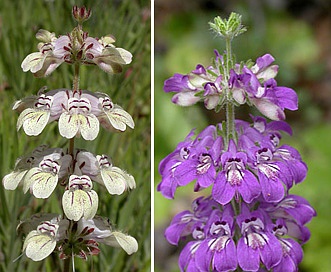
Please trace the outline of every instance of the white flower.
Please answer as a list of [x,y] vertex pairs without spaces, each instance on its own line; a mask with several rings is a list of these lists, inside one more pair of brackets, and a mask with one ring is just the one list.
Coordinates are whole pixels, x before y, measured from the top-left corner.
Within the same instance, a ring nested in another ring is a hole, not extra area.
[[126,126],[128,126],[133,129],[134,127],[134,122],[130,114],[128,113],[124,110],[118,105],[114,104],[108,96],[103,96],[99,98],[99,101],[102,109],[102,113],[98,116],[98,120],[99,119],[101,124],[105,129],[110,130],[113,128],[117,130],[124,131],[126,130]]
[[30,136],[35,136],[40,134],[48,123],[50,116],[50,109],[53,101],[53,97],[42,94],[38,97],[34,107],[28,108],[22,111],[18,119],[17,124],[17,130],[19,130],[22,126],[26,134]]
[[98,162],[99,172],[98,176],[95,179],[95,181],[105,186],[110,194],[114,195],[119,195],[128,189],[132,189],[136,187],[135,181],[133,177],[124,171],[117,167],[113,166],[109,161],[107,155],[97,155],[96,157]]
[[36,35],[36,38],[41,41],[38,45],[39,52],[35,52],[28,55],[22,62],[21,67],[25,73],[30,70],[36,77],[42,77],[47,76],[51,73],[60,65],[65,61],[65,58],[68,53],[64,48],[70,44],[69,36],[63,36],[56,38],[54,33],[50,33],[49,31],[45,30],[39,30]]
[[[55,173],[55,169],[59,171],[58,178],[62,178],[66,175],[67,169],[71,161],[71,157],[68,155],[64,156],[62,149],[58,148],[54,148],[50,149],[45,146],[40,146],[34,150],[30,153],[20,158],[16,161],[14,170],[10,173],[5,176],[2,181],[4,186],[6,190],[12,190],[16,189],[19,185],[23,185],[25,193],[30,188],[33,192],[34,184],[38,179],[38,183],[42,182],[41,179],[43,177],[51,177],[51,179],[44,182],[49,183],[44,186],[50,186],[50,181],[54,179],[51,175]],[[28,172],[30,177],[25,178]],[[38,195],[38,189],[34,192]],[[60,169],[56,169],[61,165]],[[50,165],[50,168],[45,165]],[[33,177],[30,179],[31,175]],[[26,180],[28,182],[25,184]],[[51,166],[54,164],[55,166]]]
[[99,40],[88,36],[85,40],[85,57],[84,61],[88,64],[95,64],[99,66],[103,70],[108,73],[114,74],[122,72],[122,67],[123,65],[131,63],[132,59],[132,54],[128,51],[121,48],[117,48],[112,44],[115,40],[113,37],[107,36],[103,37]]
[[78,229],[82,229],[87,226],[94,229],[94,231],[86,236],[85,239],[91,239],[104,244],[114,247],[118,247],[123,249],[126,253],[130,255],[134,253],[138,250],[138,244],[135,238],[129,235],[123,233],[119,231],[113,231],[108,221],[101,217],[97,216],[95,218],[88,220],[81,219],[78,223]]
[[37,198],[48,198],[57,186],[60,174],[60,168],[63,163],[63,174],[60,176],[64,176],[71,160],[71,155],[62,155],[58,153],[54,153],[44,157],[37,167],[34,167],[29,170],[24,177],[23,184],[23,190],[25,194],[30,188],[30,192]]
[[57,241],[56,240],[56,236],[58,231],[59,225],[54,224],[50,221],[46,221],[39,225],[37,229],[38,230],[34,230],[29,233],[26,238],[23,245],[23,250],[28,258],[32,259],[34,261],[39,261],[49,256],[54,250],[56,246]]
[[69,179],[68,190],[63,194],[62,201],[63,209],[68,219],[72,220],[77,221],[82,218],[87,219],[93,218],[96,213],[98,206],[98,196],[96,192],[92,190],[92,181],[88,176],[84,175],[83,176],[71,175]]
[[97,137],[99,130],[99,120],[95,115],[91,113],[91,104],[89,100],[85,98],[81,98],[78,94],[78,97],[69,97],[66,109],[61,115],[59,119],[59,131],[62,136],[69,139],[74,137],[80,135],[86,140],[93,140]]

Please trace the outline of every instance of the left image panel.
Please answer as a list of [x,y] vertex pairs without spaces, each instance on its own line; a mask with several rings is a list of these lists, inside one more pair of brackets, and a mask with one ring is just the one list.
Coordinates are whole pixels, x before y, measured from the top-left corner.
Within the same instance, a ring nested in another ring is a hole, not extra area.
[[42,0],[23,2],[3,0],[0,5],[0,175],[2,182],[0,189],[0,271],[151,271],[151,61],[151,2],[146,0],[102,1],[48,1]]

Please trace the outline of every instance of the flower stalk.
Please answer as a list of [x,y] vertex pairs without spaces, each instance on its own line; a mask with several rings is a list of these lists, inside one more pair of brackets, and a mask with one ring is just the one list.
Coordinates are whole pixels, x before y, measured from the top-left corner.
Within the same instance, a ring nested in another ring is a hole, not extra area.
[[[296,272],[303,257],[302,245],[309,240],[310,234],[305,226],[317,213],[304,198],[288,193],[294,185],[304,181],[307,171],[307,167],[297,150],[290,146],[280,144],[283,132],[292,135],[292,129],[285,121],[285,109],[298,110],[298,99],[295,91],[287,87],[277,85],[275,78],[279,67],[273,64],[274,59],[269,53],[259,57],[253,65],[250,61],[235,64],[231,49],[231,41],[247,29],[242,25],[240,15],[233,13],[227,19],[215,18],[210,27],[225,40],[226,50],[222,56],[216,49],[214,65],[206,67],[199,64],[187,75],[176,74],[164,82],[164,92],[175,92],[172,102],[181,106],[189,106],[202,101],[207,109],[218,111],[225,107],[225,121],[221,124],[209,125],[195,137],[193,129],[184,140],[177,145],[176,149],[160,162],[159,171],[162,179],[157,188],[166,198],[173,198],[177,188],[195,180],[194,192],[211,187],[211,196],[195,198],[190,209],[176,215],[164,233],[170,244],[176,245],[188,238],[179,257],[178,263],[181,271],[251,271]],[[251,116],[251,122],[235,119],[235,108],[244,104],[255,106],[268,120],[260,116]]]
[[63,88],[47,91],[45,87],[39,91],[37,95],[25,98],[16,102],[13,109],[19,112],[17,127],[18,131],[21,127],[28,136],[38,136],[48,124],[55,121],[58,125],[60,135],[68,140],[68,150],[42,145],[18,159],[13,171],[3,178],[4,189],[13,190],[22,185],[24,193],[30,192],[36,198],[47,199],[55,190],[63,194],[60,204],[63,211],[62,215],[50,213],[34,214],[31,218],[21,222],[17,229],[25,236],[23,252],[27,257],[34,261],[41,261],[55,251],[63,261],[63,271],[74,270],[74,257],[87,260],[89,255],[99,255],[99,243],[104,243],[111,246],[123,248],[129,255],[135,253],[138,249],[138,243],[134,237],[112,229],[108,219],[96,214],[98,209],[99,199],[98,194],[94,189],[94,184],[98,183],[105,188],[110,195],[118,195],[135,188],[135,181],[132,175],[113,165],[106,154],[96,155],[86,150],[75,147],[75,139],[81,137],[87,141],[92,141],[98,136],[100,125],[107,130],[125,131],[127,127],[134,128],[134,122],[130,114],[118,105],[113,103],[108,94],[86,90],[81,90],[79,84],[79,73],[81,65],[97,66],[107,73],[112,74],[121,72],[123,66],[131,62],[132,56],[130,52],[122,48],[115,48],[113,37],[106,36],[99,39],[91,37],[83,29],[83,24],[91,15],[91,10],[84,7],[73,6],[72,13],[78,24],[69,34],[57,36],[46,30],[39,30],[36,36],[40,42],[38,46],[39,52],[29,54],[22,62],[23,71],[30,71],[37,77],[44,77],[49,75],[59,66],[63,63],[73,65],[74,72],[72,89]]

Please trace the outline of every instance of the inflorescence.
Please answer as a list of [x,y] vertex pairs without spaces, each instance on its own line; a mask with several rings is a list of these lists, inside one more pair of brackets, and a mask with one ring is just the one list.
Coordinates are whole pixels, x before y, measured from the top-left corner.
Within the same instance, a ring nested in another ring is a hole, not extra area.
[[[22,156],[17,160],[13,171],[3,178],[3,184],[6,190],[13,190],[22,185],[24,193],[30,192],[35,198],[46,199],[56,190],[62,193],[62,204],[63,214],[43,213],[32,215],[30,219],[21,222],[17,228],[19,233],[25,235],[23,247],[23,254],[34,261],[40,261],[47,257],[53,252],[57,252],[60,258],[66,260],[75,257],[87,259],[88,255],[97,255],[100,250],[97,243],[103,243],[111,246],[123,248],[128,254],[132,254],[138,250],[138,244],[135,238],[119,231],[114,230],[108,219],[97,215],[99,200],[98,194],[94,189],[93,183],[98,183],[104,187],[110,195],[119,195],[136,187],[135,180],[132,175],[113,165],[111,159],[105,154],[95,155],[88,151],[74,147],[74,140],[78,137],[91,141],[98,136],[100,125],[107,130],[124,132],[127,127],[134,128],[134,121],[130,114],[113,102],[107,94],[79,89],[79,65],[96,65],[108,74],[121,73],[123,65],[129,64],[133,58],[129,51],[114,46],[115,38],[109,35],[99,39],[91,37],[82,29],[82,23],[91,16],[91,10],[75,6],[71,12],[78,25],[69,34],[57,36],[46,30],[39,30],[35,37],[41,42],[37,45],[39,51],[30,54],[21,62],[23,71],[31,71],[35,77],[45,77],[49,75],[62,63],[72,64],[74,68],[73,89],[62,88],[48,91],[44,88],[40,89],[37,95],[31,96],[18,101],[14,104],[13,109],[19,113],[17,124],[17,129],[23,128],[24,132],[29,136],[37,136],[43,131],[47,124],[57,122],[60,135],[69,141],[68,148],[53,148],[43,145],[36,148],[30,153]],[[68,271],[71,262],[68,266],[64,265],[64,270]]]
[[[157,188],[166,198],[173,198],[177,188],[195,180],[194,192],[211,186],[211,196],[197,198],[192,204],[192,211],[183,211],[175,216],[164,233],[169,243],[176,245],[182,240],[187,241],[179,256],[179,266],[182,271],[261,271],[285,272],[298,271],[298,266],[303,257],[302,245],[310,239],[310,232],[305,225],[317,214],[305,198],[288,193],[292,186],[303,181],[307,173],[307,167],[296,148],[280,144],[283,132],[292,135],[292,129],[285,121],[284,109],[293,110],[298,109],[298,99],[295,91],[287,87],[277,85],[275,78],[279,67],[273,63],[274,59],[269,53],[259,57],[255,62],[235,63],[232,55],[230,42],[236,36],[244,32],[239,15],[232,13],[227,21],[217,17],[210,25],[226,42],[226,52],[222,56],[216,49],[213,65],[206,67],[200,64],[188,74],[176,74],[164,82],[164,92],[175,92],[172,102],[181,106],[189,106],[201,101],[207,109],[218,111],[225,108],[226,112],[225,122],[207,127],[195,137],[195,130],[191,131],[184,141],[179,143],[174,151],[161,161],[159,168],[162,179]],[[256,108],[271,121],[267,121],[264,117],[251,115],[251,122],[234,119],[234,108],[243,104],[247,104]]]

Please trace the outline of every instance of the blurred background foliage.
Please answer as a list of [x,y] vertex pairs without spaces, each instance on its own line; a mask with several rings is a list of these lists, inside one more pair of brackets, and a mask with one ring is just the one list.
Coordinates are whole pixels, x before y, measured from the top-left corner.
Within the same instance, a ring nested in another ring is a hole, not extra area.
[[[299,270],[303,272],[318,272],[331,271],[331,234],[330,230],[331,206],[331,176],[330,172],[331,158],[331,145],[330,141],[331,125],[331,2],[327,0],[206,0],[189,1],[159,0],[155,2],[155,170],[155,186],[161,181],[157,168],[160,160],[173,151],[178,142],[182,141],[192,128],[197,128],[198,133],[208,124],[218,123],[225,118],[221,113],[216,115],[212,112],[203,109],[202,104],[187,108],[182,108],[171,103],[172,94],[164,94],[163,89],[163,81],[176,73],[187,73],[194,69],[197,64],[209,65],[214,56],[213,49],[224,50],[224,43],[209,30],[208,22],[218,15],[226,17],[233,11],[241,14],[244,25],[248,26],[248,31],[233,42],[233,49],[238,61],[250,59],[254,60],[266,53],[272,54],[280,68],[277,78],[278,85],[290,87],[297,91],[299,98],[299,110],[295,112],[286,111],[288,123],[293,127],[293,137],[284,137],[281,142],[290,144],[299,150],[309,169],[306,180],[293,188],[291,192],[306,197],[314,207],[319,215],[308,225],[311,231],[311,239],[304,247],[305,256]],[[166,242],[163,233],[174,215],[183,210],[190,209],[191,201],[203,193],[193,193],[192,187],[178,189],[174,200],[164,199],[160,193],[155,193],[155,271],[178,271],[177,261],[180,250]],[[242,107],[236,111],[236,117],[248,120],[248,108]]]
[[[57,124],[50,124],[39,137],[28,137],[22,131],[16,132],[17,114],[10,109],[16,100],[36,93],[42,87],[47,85],[49,90],[59,88],[72,88],[73,66],[63,64],[47,78],[41,79],[34,78],[30,72],[24,73],[20,66],[25,56],[36,51],[38,42],[35,38],[35,33],[41,28],[63,35],[71,31],[76,24],[71,15],[72,5],[86,6],[92,9],[92,16],[84,25],[84,29],[93,37],[99,37],[109,34],[115,35],[116,41],[115,45],[129,50],[133,55],[133,62],[125,67],[122,74],[110,76],[95,66],[81,68],[80,88],[108,93],[114,102],[120,105],[133,116],[136,126],[134,130],[129,129],[124,133],[110,133],[100,128],[99,135],[95,141],[90,142],[79,139],[76,143],[76,147],[83,148],[96,154],[108,154],[112,159],[114,165],[126,170],[135,177],[137,189],[120,196],[110,196],[102,186],[94,186],[99,196],[98,214],[109,217],[115,228],[128,233],[137,239],[139,246],[138,252],[129,257],[123,250],[101,245],[100,256],[90,257],[85,261],[75,258],[76,271],[150,271],[151,260],[150,189],[150,107],[151,41],[150,0],[97,0],[93,1],[55,0],[43,0],[23,1],[1,0],[0,5],[0,178],[12,171],[16,158],[32,150],[42,144],[47,144],[51,147],[67,147],[68,141],[61,138],[58,132]],[[42,262],[34,262],[24,257],[12,262],[21,254],[22,238],[16,235],[16,225],[22,220],[37,212],[61,212],[60,202],[63,189],[56,192],[46,201],[34,198],[28,193],[24,195],[21,187],[14,191],[6,191],[0,185],[0,271],[61,271],[62,262],[55,253]]]

